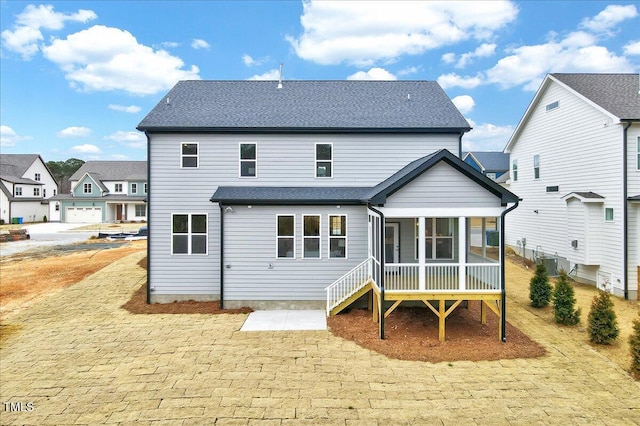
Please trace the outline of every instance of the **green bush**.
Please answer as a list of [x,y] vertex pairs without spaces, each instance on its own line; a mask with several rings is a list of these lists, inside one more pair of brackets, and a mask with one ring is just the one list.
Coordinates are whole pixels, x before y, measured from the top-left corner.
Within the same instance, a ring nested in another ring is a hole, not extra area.
[[530,294],[531,306],[535,308],[543,308],[549,305],[552,293],[552,287],[549,281],[546,268],[543,264],[537,264],[535,274],[530,281]]
[[556,322],[565,325],[574,325],[580,322],[580,309],[574,309],[576,301],[573,288],[569,282],[566,272],[561,271],[560,276],[555,286],[553,294],[554,313]]
[[636,379],[640,380],[640,317],[633,321],[633,331],[629,339],[631,354],[632,358],[631,365],[631,373]]
[[588,323],[587,327],[591,342],[598,344],[608,344],[617,339],[619,332],[616,316],[611,298],[609,293],[604,291],[599,291],[598,295],[594,296],[588,316]]

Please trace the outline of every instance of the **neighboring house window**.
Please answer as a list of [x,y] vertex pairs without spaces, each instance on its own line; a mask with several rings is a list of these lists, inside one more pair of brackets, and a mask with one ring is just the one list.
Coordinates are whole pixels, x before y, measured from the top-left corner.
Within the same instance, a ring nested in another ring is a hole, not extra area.
[[46,198],[46,188],[43,188],[42,193],[43,198]]
[[22,196],[22,187],[16,186],[15,189],[15,196]]
[[[425,218],[425,260],[450,260],[454,258],[454,231],[456,227],[456,219],[452,218]],[[417,260],[419,257],[419,250],[418,248],[419,240],[417,236],[419,235],[418,221],[416,220],[415,232],[416,238],[416,248],[415,255]]]
[[131,186],[131,191],[133,194],[137,194],[138,190],[137,192],[137,185],[136,183],[132,183]]
[[347,258],[347,217],[344,215],[329,215],[329,258]]
[[240,174],[241,177],[257,177],[257,144],[253,143],[241,143],[239,148]]
[[146,205],[135,205],[135,216],[138,217],[145,217],[146,215]]
[[303,218],[303,258],[321,258],[320,249],[321,245],[320,238],[320,215],[312,215],[308,216],[304,215]]
[[92,184],[90,183],[84,183],[83,186],[83,193],[86,194],[91,194],[92,192]]
[[116,183],[115,186],[115,192],[118,193],[122,193],[123,191],[123,185],[120,183]]
[[207,254],[208,241],[207,232],[207,214],[172,214],[172,254]]
[[496,173],[489,172],[485,174],[487,175],[486,176],[491,179],[495,180],[496,178]]
[[559,107],[559,101],[556,101],[546,105],[546,110],[547,112],[555,109]]
[[35,181],[40,181],[41,179],[41,174],[39,173],[35,173]]
[[332,150],[332,144],[315,144],[316,154],[316,159],[315,163],[316,173],[316,177],[332,177],[332,165],[333,161]]
[[539,155],[534,155],[533,160],[534,175],[534,179],[539,179],[540,177],[540,160]]
[[40,188],[33,188],[33,195],[37,197],[41,196],[40,195]]
[[60,211],[60,207],[59,203],[56,203],[55,206],[55,211]]
[[277,258],[295,258],[295,217],[292,215],[277,215]]
[[547,186],[546,188],[546,192],[549,193],[555,193],[559,192],[559,186]]
[[614,220],[614,209],[612,208],[605,208],[605,221],[609,221],[609,222]]
[[199,147],[197,143],[181,143],[181,168],[198,168],[199,158]]
[[513,160],[512,165],[512,177],[514,181],[517,181],[518,179],[518,162],[517,160]]
[[53,196],[57,195],[57,190],[55,189],[53,189]]
[[149,184],[145,183],[144,182],[143,187],[144,194],[147,194],[147,189],[148,185]]

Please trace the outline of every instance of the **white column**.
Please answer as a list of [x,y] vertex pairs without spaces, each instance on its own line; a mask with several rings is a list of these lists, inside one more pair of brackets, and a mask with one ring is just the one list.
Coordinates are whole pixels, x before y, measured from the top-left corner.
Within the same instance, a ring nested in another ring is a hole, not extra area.
[[426,288],[426,281],[425,268],[426,264],[425,259],[426,254],[425,243],[425,217],[418,217],[418,248],[419,270],[419,289],[423,292]]
[[466,264],[465,260],[466,250],[466,217],[458,217],[458,234],[459,238],[458,243],[458,252],[459,272],[458,274],[459,278],[459,290],[466,290]]
[[486,259],[486,219],[484,216],[482,219],[481,237],[482,245],[482,257]]

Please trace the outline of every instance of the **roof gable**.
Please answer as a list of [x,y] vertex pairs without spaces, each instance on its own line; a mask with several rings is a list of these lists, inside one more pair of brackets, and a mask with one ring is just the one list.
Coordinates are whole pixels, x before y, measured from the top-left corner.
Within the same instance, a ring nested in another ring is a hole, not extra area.
[[147,161],[86,161],[70,178],[71,181],[79,181],[85,174],[89,173],[100,181],[147,181]]
[[36,161],[40,161],[51,176],[55,183],[55,178],[42,158],[37,154],[2,154],[0,157],[0,177],[8,182],[25,184],[42,185],[41,183],[29,178],[25,178],[24,176],[28,170]]
[[275,81],[197,81],[179,81],[171,90],[138,125],[138,130],[151,131],[261,131],[329,131],[380,132],[387,131],[402,132],[464,132],[470,130],[470,126],[439,85],[432,81],[285,81],[280,89]]
[[[479,151],[467,152],[467,156],[471,157],[479,166],[483,172],[505,171],[509,170],[509,155],[503,152]],[[462,159],[465,160],[466,156]]]

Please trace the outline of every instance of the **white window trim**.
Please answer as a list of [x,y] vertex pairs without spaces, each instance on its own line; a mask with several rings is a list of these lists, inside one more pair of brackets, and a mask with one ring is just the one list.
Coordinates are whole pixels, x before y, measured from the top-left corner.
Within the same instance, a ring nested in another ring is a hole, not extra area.
[[[88,182],[84,182],[83,185],[83,194],[92,194],[93,192],[92,183]],[[88,187],[89,191],[87,191],[87,189]]]
[[[328,259],[339,259],[348,260],[348,250],[349,246],[348,237],[348,218],[346,214],[327,214],[327,236],[328,234],[327,243],[327,255]],[[345,236],[331,236],[331,217],[333,216],[345,217]],[[345,257],[331,257],[331,239],[341,239],[344,238],[345,242]]]
[[[137,217],[146,217],[146,205],[142,204],[137,204],[135,205],[134,206],[134,216]],[[145,214],[143,215],[138,215],[137,212],[138,207],[144,207]]]
[[[181,142],[179,146],[179,165],[181,169],[198,169],[200,166],[200,161],[199,157],[200,155],[199,142]],[[182,153],[183,147],[185,145],[194,145],[192,144],[196,145],[197,154],[196,155],[186,154],[186,155]],[[190,158],[195,157],[197,161],[197,166],[195,167],[184,167],[183,164],[183,158],[186,158],[184,157],[188,157]]]
[[15,186],[14,191],[15,196],[22,196],[23,192],[23,188],[20,186]]
[[138,184],[136,183],[131,183],[131,193],[133,194],[137,194],[138,192]]
[[[613,207],[605,207],[604,210],[604,217],[603,215],[604,222],[609,223],[615,222],[615,211]],[[611,210],[612,214],[612,218],[611,219],[607,219],[607,210]]]
[[[535,154],[533,157],[533,168],[534,180],[539,180],[540,178],[540,156],[539,154]],[[537,170],[537,177],[536,174],[536,168]],[[536,163],[536,158],[537,160],[537,166]]]
[[[115,183],[114,186],[114,192],[117,193],[122,193],[123,191],[124,185],[121,183]],[[120,185],[120,188],[118,188],[118,185]]]
[[[246,179],[256,179],[258,176],[258,142],[240,142],[238,145],[238,174],[239,178]],[[248,159],[243,160],[241,157],[242,153],[241,145],[255,145],[255,160],[246,160]],[[255,169],[255,176],[242,176],[242,161],[254,161],[255,163],[254,167]]]
[[[295,214],[276,214],[275,233],[276,237],[275,248],[275,258],[279,260],[296,260],[296,218]],[[278,223],[280,217],[293,217],[293,236],[278,236]],[[278,257],[278,246],[279,240],[284,238],[293,239],[293,257]]]
[[148,185],[145,181],[145,183],[143,183],[143,193],[146,194],[147,194],[148,190]]
[[[321,248],[322,246],[321,236],[322,232],[322,222],[320,214],[310,214],[306,215],[302,215],[302,248],[301,246],[302,254],[302,259],[310,259],[321,260],[322,258]],[[306,236],[304,232],[305,232],[305,217],[317,217],[319,222],[319,232],[317,236]],[[319,257],[305,257],[305,239],[318,239]]]
[[[170,214],[170,224],[171,250],[170,252],[171,256],[208,256],[209,232],[209,226],[208,213],[202,212],[193,212],[189,213],[185,212],[175,212]],[[176,215],[186,215],[188,218],[188,230],[186,234],[177,234],[173,232],[173,217]],[[199,233],[194,234],[191,230],[192,228],[192,215],[204,215],[207,225],[207,232],[203,234]],[[205,246],[206,250],[205,253],[192,253],[192,235],[205,235],[206,241]],[[187,253],[174,253],[173,240],[174,242],[174,235],[186,235],[188,239],[187,242]]]
[[36,197],[40,197],[40,188],[38,187],[34,187],[33,190],[33,196]]
[[41,174],[39,173],[35,173],[34,178],[35,181],[41,181]]
[[514,182],[518,181],[518,159],[513,159],[511,165],[511,177]]
[[[319,179],[332,179],[334,175],[334,148],[332,142],[326,143],[318,142],[314,144],[314,169],[313,174],[314,172],[314,178]],[[317,145],[331,145],[331,160],[318,160],[317,155]],[[331,167],[331,176],[317,176],[318,162],[329,162]]]

